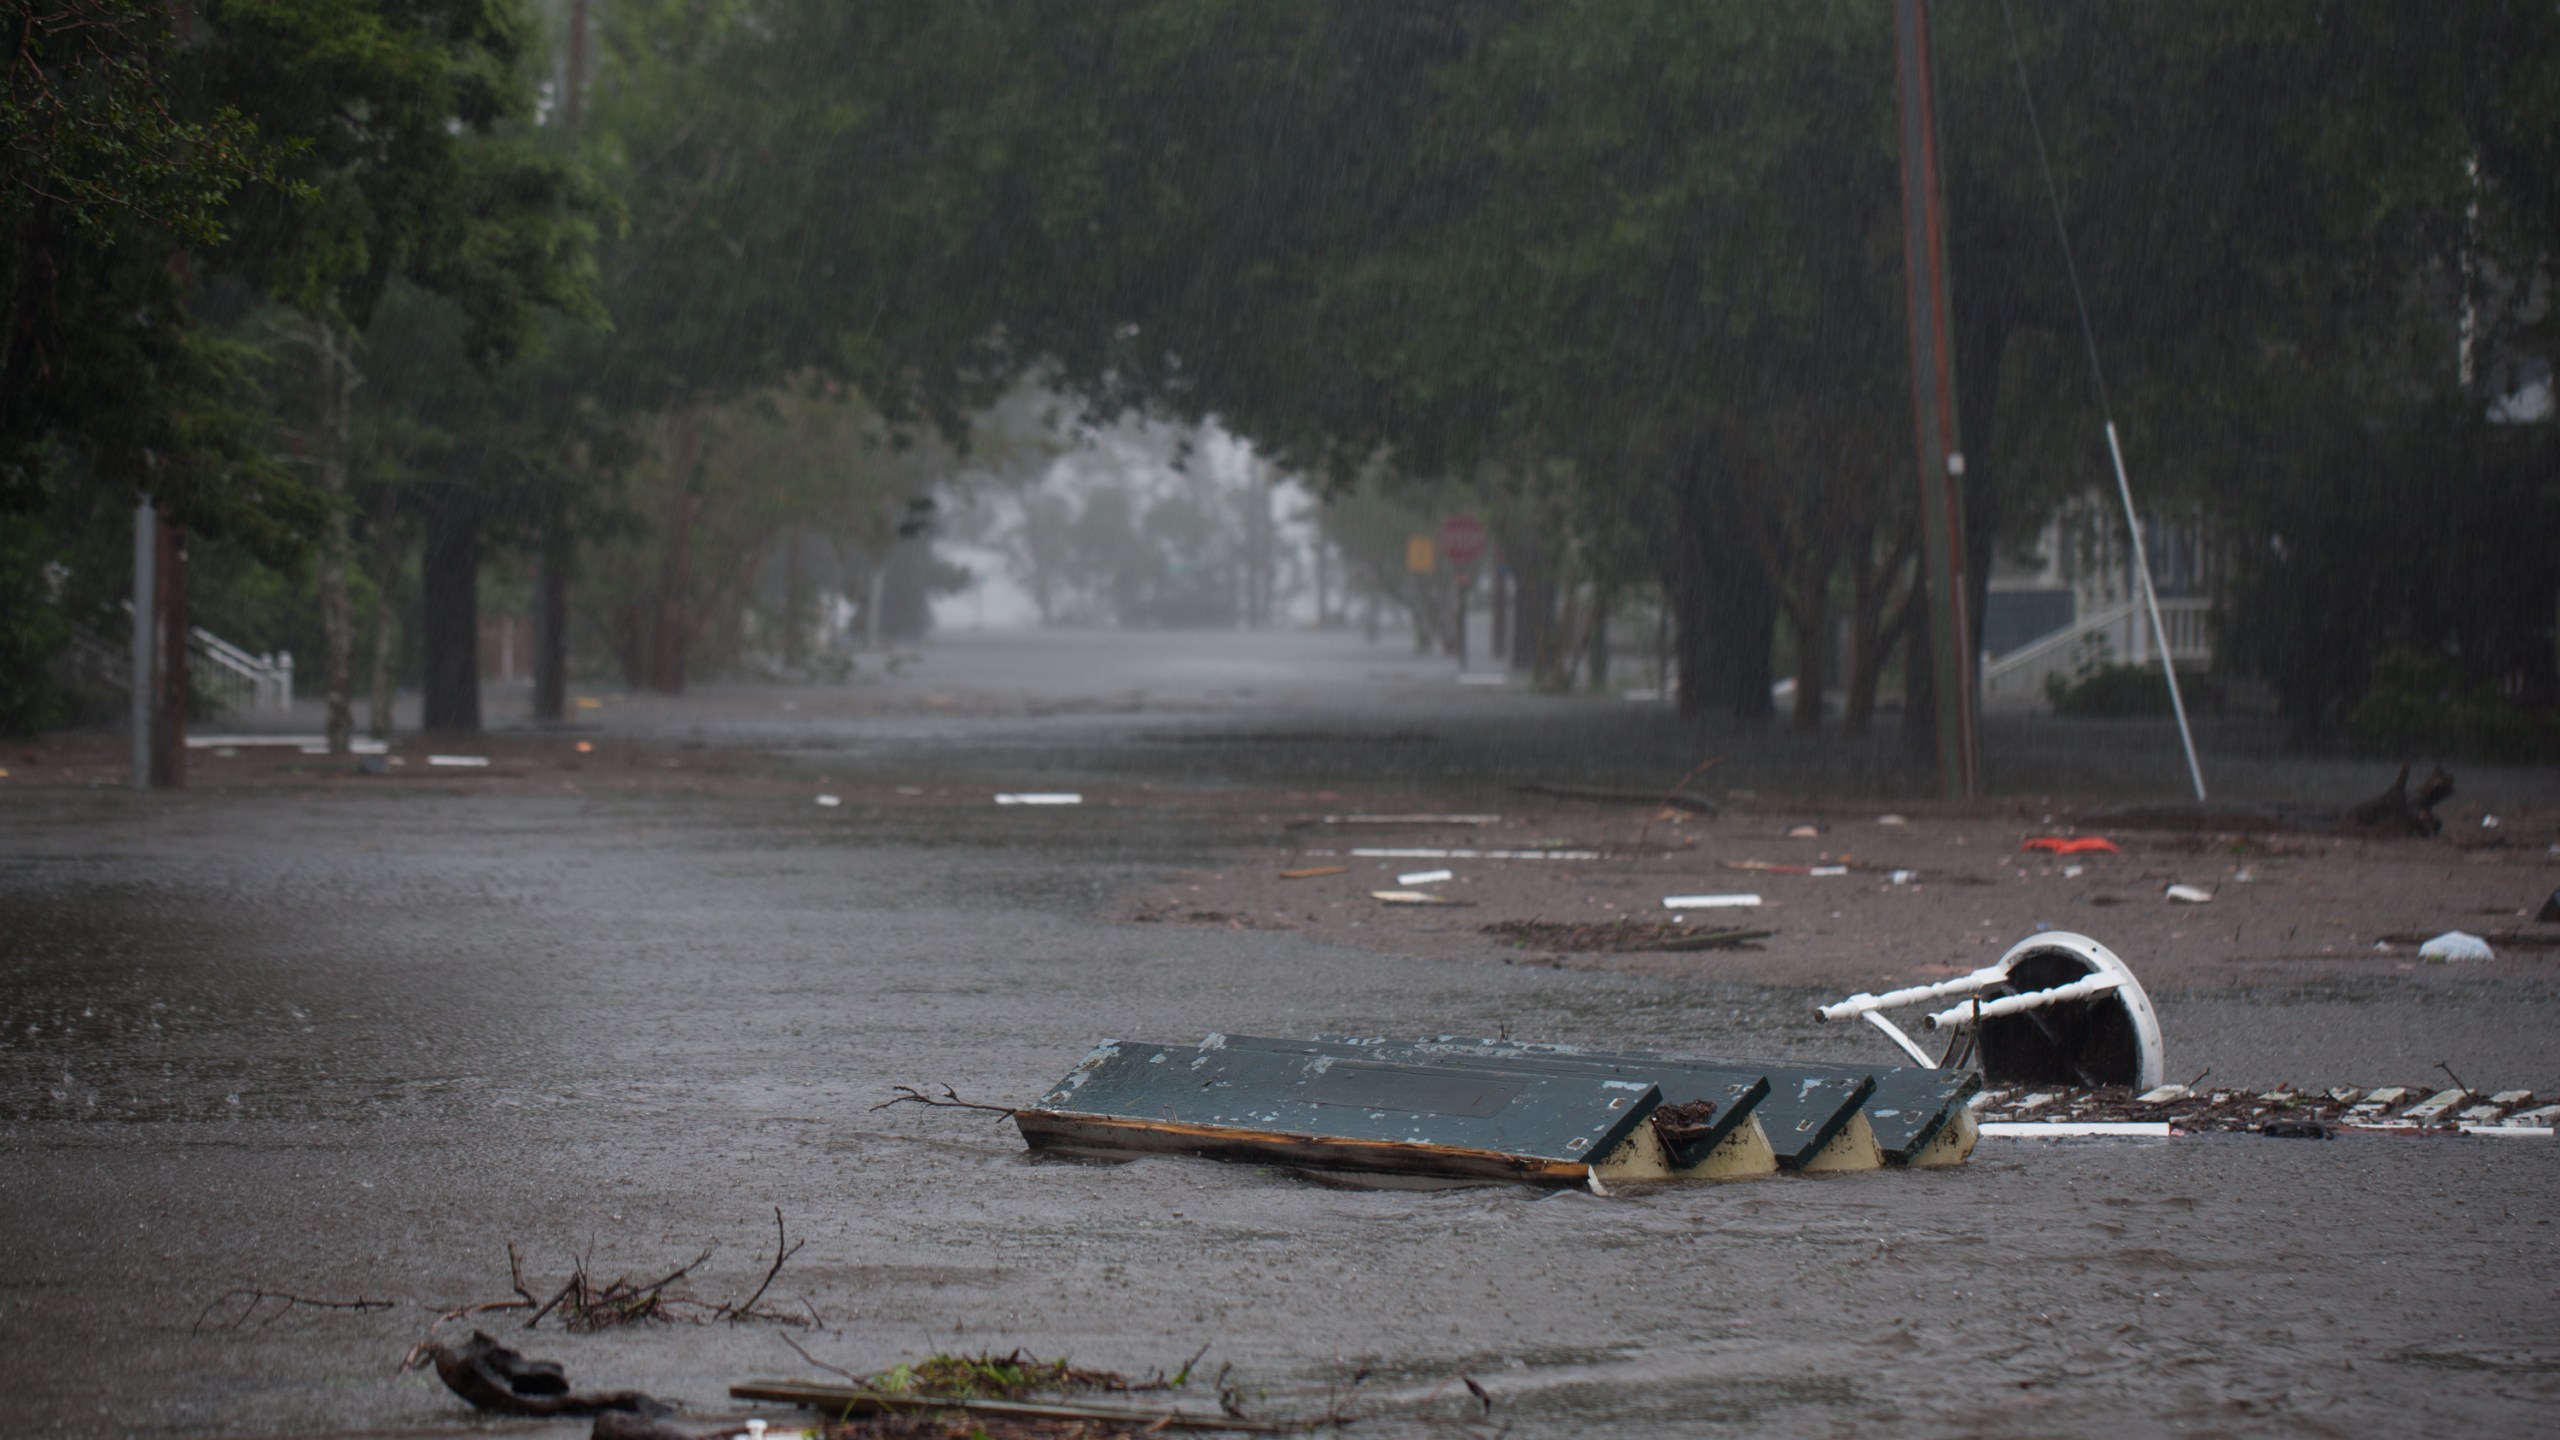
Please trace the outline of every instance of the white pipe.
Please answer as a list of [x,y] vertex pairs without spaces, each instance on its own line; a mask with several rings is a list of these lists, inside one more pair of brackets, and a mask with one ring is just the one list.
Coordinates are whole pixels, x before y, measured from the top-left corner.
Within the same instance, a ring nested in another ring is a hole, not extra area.
[[2134,556],[2179,731],[2197,800],[2204,801],[2207,794],[2176,673],[2174,659],[2164,625],[2115,425],[2110,418],[2104,428],[2125,513]]
[[1818,1020],[1827,1021],[1853,1017],[1879,1010],[1888,1010],[1957,994],[1972,994],[2008,979],[2009,967],[2004,963],[1980,969],[1964,976],[1940,982],[1894,990],[1881,995],[1860,993],[1835,1004],[1817,1007]]
[[1932,1030],[1947,1028],[1975,1018],[1987,1019],[2033,1010],[2061,1002],[2091,998],[2116,991],[2123,982],[2117,975],[2096,974],[2056,987],[2009,996],[1990,1001],[1957,1006],[1927,1017],[1926,1024]]
[[2053,1121],[2049,1122],[1981,1122],[1977,1128],[1983,1138],[2038,1139],[2082,1137],[2143,1137],[2166,1138],[2172,1134],[2170,1122]]

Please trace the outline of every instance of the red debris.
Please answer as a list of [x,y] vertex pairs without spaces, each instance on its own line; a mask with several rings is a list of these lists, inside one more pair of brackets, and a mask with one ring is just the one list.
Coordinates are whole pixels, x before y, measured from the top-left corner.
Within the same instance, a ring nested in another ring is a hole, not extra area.
[[2119,847],[2108,838],[2093,836],[2083,837],[2037,836],[2024,840],[2021,850],[2043,851],[2058,855],[2068,855],[2095,852],[2121,854]]

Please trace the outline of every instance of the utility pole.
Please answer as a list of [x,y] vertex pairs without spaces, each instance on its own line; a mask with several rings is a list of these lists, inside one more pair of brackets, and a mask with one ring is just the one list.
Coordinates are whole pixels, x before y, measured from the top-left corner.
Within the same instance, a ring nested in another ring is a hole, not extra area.
[[1928,593],[1929,636],[1934,674],[1937,767],[1941,799],[1971,799],[1980,794],[1972,625],[1967,614],[1962,482],[1965,468],[1956,403],[1945,233],[1926,0],[1895,0],[1896,41],[1907,303],[1921,516],[1923,577]]

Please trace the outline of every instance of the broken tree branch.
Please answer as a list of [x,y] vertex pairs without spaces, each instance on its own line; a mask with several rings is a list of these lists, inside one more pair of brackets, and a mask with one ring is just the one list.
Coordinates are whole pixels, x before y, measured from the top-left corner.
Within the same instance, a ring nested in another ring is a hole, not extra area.
[[942,1097],[931,1096],[911,1086],[897,1084],[893,1088],[900,1093],[893,1098],[869,1108],[875,1111],[903,1103],[913,1103],[942,1108],[960,1108],[994,1113],[1006,1117],[1012,1117],[1017,1111],[1012,1107],[966,1101],[959,1098],[952,1087],[944,1085]]
[[[204,1333],[208,1328],[217,1331],[240,1329],[269,1301],[278,1302],[275,1309],[260,1321],[261,1325],[269,1323],[295,1307],[320,1309],[360,1311],[391,1309],[396,1302],[386,1299],[328,1300],[260,1289],[234,1289],[217,1296],[199,1312],[190,1333]],[[205,1322],[215,1309],[233,1300],[245,1301],[239,1314],[209,1327]]]
[[864,1377],[817,1358],[790,1336],[784,1334],[776,1336],[811,1365],[819,1369],[841,1377],[859,1386],[866,1385]]
[[[1700,774],[1723,761],[1726,757],[1718,755],[1704,760],[1685,774],[1667,790],[1659,803],[1660,807],[1668,807],[1673,803],[1671,798],[1684,792],[1688,784]],[[1640,850],[1649,838],[1650,826],[1655,816],[1649,815],[1640,830],[1637,845]]]
[[[781,1210],[777,1205],[774,1210],[777,1232],[777,1251],[773,1262],[756,1289],[742,1305],[721,1307],[720,1314],[733,1321],[749,1318],[773,1281],[789,1258],[807,1243],[805,1239],[797,1243],[789,1243]],[[776,1317],[778,1319],[796,1319],[796,1317]]]

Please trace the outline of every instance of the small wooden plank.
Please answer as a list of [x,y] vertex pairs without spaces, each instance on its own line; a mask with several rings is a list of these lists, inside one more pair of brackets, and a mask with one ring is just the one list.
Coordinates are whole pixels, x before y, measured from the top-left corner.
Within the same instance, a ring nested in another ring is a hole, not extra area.
[[2468,1092],[2460,1089],[2451,1089],[2438,1092],[2419,1104],[2409,1107],[2403,1114],[2403,1118],[2426,1122],[2437,1120],[2468,1098]]

